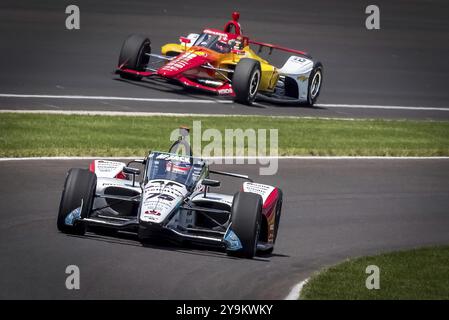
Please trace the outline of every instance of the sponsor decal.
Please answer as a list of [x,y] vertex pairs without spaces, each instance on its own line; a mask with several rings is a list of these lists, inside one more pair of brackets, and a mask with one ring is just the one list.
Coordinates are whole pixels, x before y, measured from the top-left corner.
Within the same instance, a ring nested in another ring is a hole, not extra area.
[[227,88],[223,89],[219,89],[218,92],[221,95],[230,94],[234,93],[233,92],[232,88]]
[[[102,160],[95,160],[94,165],[93,171],[97,174],[98,177],[116,178],[120,178],[118,176],[121,172],[125,165],[124,163],[114,161]],[[123,174],[122,172],[122,177],[124,177]]]
[[228,35],[225,33],[223,33],[216,31],[208,29],[204,30],[204,33],[215,35],[219,36],[220,38],[220,40],[227,41],[228,39]]
[[190,162],[190,158],[187,156],[178,155],[172,154],[159,154],[156,159],[161,160],[179,161],[180,162],[188,163]]
[[176,71],[181,69],[188,65],[190,61],[191,60],[196,57],[197,57],[197,54],[193,53],[186,53],[178,58],[167,63],[162,69],[167,70]]
[[108,172],[116,170],[118,167],[122,167],[122,163],[111,161],[101,160],[97,160],[96,165],[96,170],[102,172]]
[[153,215],[160,216],[161,214],[161,213],[155,210],[148,210],[143,213],[149,215]]
[[169,172],[173,172],[179,174],[188,174],[191,168],[191,165],[188,163],[182,162],[178,164],[174,163],[170,161],[166,163],[166,170]]
[[245,181],[243,185],[244,191],[259,194],[262,196],[264,202],[266,201],[269,195],[273,192],[274,188],[274,187],[267,185],[256,183],[246,182]]
[[166,216],[180,205],[183,198],[187,193],[187,190],[184,186],[165,180],[159,181],[149,181],[144,190],[141,218],[144,222],[150,220],[156,222],[162,221]]
[[291,60],[291,61],[300,63],[304,63],[306,60],[306,59],[301,57],[293,56]]

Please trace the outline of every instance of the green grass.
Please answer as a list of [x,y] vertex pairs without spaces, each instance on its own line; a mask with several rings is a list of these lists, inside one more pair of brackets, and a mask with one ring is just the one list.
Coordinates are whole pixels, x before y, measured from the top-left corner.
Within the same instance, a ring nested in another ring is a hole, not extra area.
[[346,120],[310,119],[270,117],[178,117],[164,116],[142,117],[127,117],[33,114],[15,114],[5,113],[0,115],[0,157],[40,156],[141,156],[150,150],[166,150],[170,144],[169,133],[180,125],[192,126],[192,120],[201,120],[203,133],[206,128],[216,128],[223,132],[225,128],[279,129],[279,155],[303,155],[392,156],[449,156],[449,122],[424,121]]
[[[301,294],[301,299],[411,299],[449,299],[449,246],[411,250],[354,259],[327,269],[316,275],[305,285]],[[368,290],[365,285],[366,278],[370,275],[365,273],[367,265],[377,265],[380,269],[380,289]]]

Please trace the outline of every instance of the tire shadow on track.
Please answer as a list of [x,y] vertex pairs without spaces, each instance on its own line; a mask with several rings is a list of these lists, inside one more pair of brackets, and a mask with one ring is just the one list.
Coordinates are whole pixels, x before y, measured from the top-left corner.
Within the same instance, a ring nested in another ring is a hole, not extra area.
[[[139,241],[136,235],[130,233],[126,233],[104,230],[96,230],[95,233],[88,232],[82,236],[66,234],[64,235],[66,236],[103,242],[110,244],[112,244],[144,248],[167,251],[171,251],[184,254],[209,257],[232,260],[242,260],[241,258],[228,256],[223,249],[212,246],[202,245],[198,245],[194,243],[181,243],[169,240],[155,239],[143,242]],[[272,257],[279,257],[288,258],[291,256],[280,254],[267,254],[259,253],[251,260],[265,262],[270,262]]]
[[258,100],[256,97],[256,101],[250,106],[246,105],[246,107],[260,108],[264,109],[271,108],[289,108],[293,109],[295,108],[301,110],[301,109],[312,110],[328,110],[328,108],[317,106],[312,106],[305,104],[301,104],[289,102],[275,103],[277,104],[267,102],[262,99]]
[[[143,242],[139,241],[136,235],[129,233],[115,232],[106,230],[101,232],[97,230],[95,233],[89,232],[82,236],[67,234],[63,234],[66,236],[94,241],[98,241],[116,245],[129,246],[139,248],[144,248],[153,249],[161,251],[170,251],[184,254],[216,258],[232,260],[243,260],[240,258],[228,256],[223,249],[212,246],[200,245],[193,243],[181,243],[174,241],[158,239],[154,239]],[[288,258],[291,256],[280,254],[263,254],[259,253],[251,260],[263,262],[270,262],[272,257],[281,257]]]
[[179,85],[168,80],[144,79],[139,81],[135,81],[124,79],[118,78],[114,78],[114,80],[132,85],[143,88],[161,92],[174,94],[183,97],[187,97],[197,99],[200,97],[209,98],[208,100],[219,98],[225,100],[223,97],[206,92],[198,89],[183,87]]
[[[161,79],[144,79],[137,81],[119,78],[113,78],[114,81],[121,82],[151,90],[174,94],[181,97],[186,97],[195,99],[204,98],[208,100],[216,100],[216,99],[233,101],[229,97],[216,95],[210,93],[203,90],[188,87],[184,87],[173,81]],[[297,108],[311,110],[328,110],[328,108],[288,102],[276,103],[276,104],[265,101],[262,99],[257,99],[252,105],[245,105],[241,104],[239,105],[245,108],[256,108],[260,109],[277,108]]]

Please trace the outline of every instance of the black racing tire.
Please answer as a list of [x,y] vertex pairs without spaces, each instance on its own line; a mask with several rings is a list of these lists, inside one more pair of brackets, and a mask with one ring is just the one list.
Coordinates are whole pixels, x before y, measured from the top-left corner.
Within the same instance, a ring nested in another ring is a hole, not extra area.
[[82,209],[80,215],[81,218],[86,218],[91,212],[96,189],[97,179],[96,174],[86,169],[73,168],[68,171],[62,193],[57,220],[57,229],[64,233],[82,235],[86,232],[84,224],[76,223],[73,225],[69,225],[65,224],[66,217],[83,203]]
[[262,197],[258,194],[247,192],[238,192],[234,195],[231,213],[231,229],[237,236],[241,242],[242,248],[238,250],[226,250],[228,255],[251,259],[255,256],[257,249],[257,245],[261,223],[262,213]]
[[313,68],[310,74],[309,79],[307,97],[307,102],[309,106],[313,106],[316,102],[320,94],[322,86],[323,86],[323,66],[320,62],[316,62],[318,63],[315,63]]
[[[145,53],[151,53],[151,42],[148,37],[141,35],[137,34],[133,34],[128,37],[124,42],[121,49],[119,58],[118,67],[130,69],[138,71],[144,71],[147,66],[149,61],[149,56]],[[140,80],[143,77],[125,73],[120,73],[120,77],[127,79],[136,80]]]
[[239,103],[250,105],[253,103],[257,95],[258,89],[262,78],[261,67],[259,61],[253,59],[247,58],[243,58],[237,63],[232,79],[232,87],[234,91],[235,95],[234,100]]

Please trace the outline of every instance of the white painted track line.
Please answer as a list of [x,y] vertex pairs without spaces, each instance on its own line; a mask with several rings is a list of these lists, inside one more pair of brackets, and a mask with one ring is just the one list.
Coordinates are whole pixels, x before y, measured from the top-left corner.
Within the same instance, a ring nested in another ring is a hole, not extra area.
[[[369,118],[348,118],[332,117],[310,116],[275,115],[251,115],[229,114],[180,113],[156,112],[143,112],[121,111],[111,111],[89,110],[39,110],[9,109],[0,109],[0,114],[4,113],[27,114],[69,115],[104,116],[138,117],[151,117],[155,116],[174,117],[193,117],[197,118],[212,117],[218,118],[227,117],[251,117],[249,118],[263,117],[285,119],[305,119],[318,120],[353,121],[372,121],[377,119]],[[386,119],[381,119],[384,121],[400,121],[402,120]],[[423,121],[430,121],[434,122],[439,121],[445,121],[443,120],[420,120]]]
[[304,286],[308,281],[310,279],[306,279],[300,282],[292,288],[290,292],[284,300],[298,300],[300,296],[302,290]]
[[0,94],[0,98],[22,98],[45,99],[55,99],[78,100],[108,100],[131,101],[150,102],[173,103],[200,103],[198,104],[207,103],[234,103],[230,100],[221,100],[213,99],[209,100],[191,99],[180,99],[158,98],[138,98],[128,97],[106,96],[97,96],[75,95],[45,95],[41,94],[37,95],[31,94]]
[[398,106],[370,105],[348,104],[316,104],[317,107],[330,108],[343,108],[366,109],[377,109],[394,110],[398,110],[431,111],[445,111],[449,112],[449,107],[432,107],[410,106]]
[[[277,157],[271,156],[267,156],[263,157],[203,157],[203,159],[208,160],[273,160],[277,158],[279,160],[449,160],[449,157],[445,156],[425,157],[402,157],[380,156],[281,156]],[[0,161],[27,161],[50,160],[75,160],[116,159],[120,159],[129,160],[143,158],[138,156],[117,156],[113,157],[107,156],[56,156],[54,157],[6,157],[0,158]]]
[[[210,100],[192,99],[150,98],[119,97],[115,96],[99,96],[77,95],[58,95],[36,94],[19,94],[1,93],[0,98],[22,98],[45,99],[62,99],[85,100],[109,100],[132,101],[148,102],[169,103],[195,103],[202,104],[225,103],[233,103],[233,100],[209,99]],[[449,112],[449,107],[435,107],[413,106],[403,106],[381,105],[348,104],[316,104],[316,106],[326,108],[342,108],[365,109],[403,110],[418,111],[440,111]]]
[[[116,111],[78,110],[30,110],[0,109],[0,113],[7,113],[30,114],[45,114],[68,115],[88,115],[111,116],[148,117],[153,116],[157,116],[178,117],[182,116],[187,117],[222,117],[233,116],[235,115],[215,114],[205,114],[183,113],[176,113],[154,112],[136,112],[120,111]],[[246,115],[242,115],[243,117],[248,116]]]

